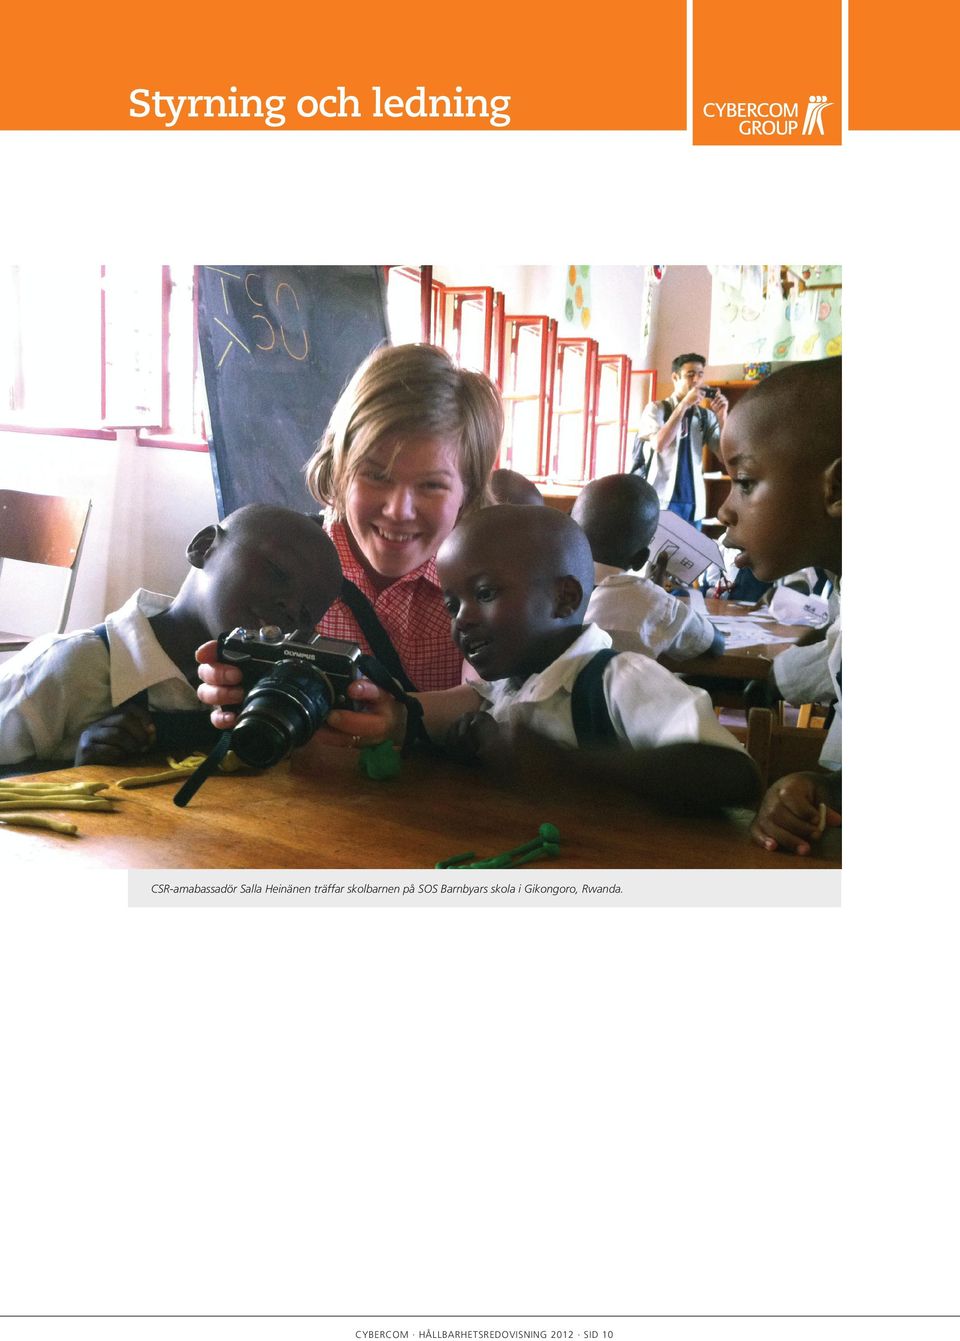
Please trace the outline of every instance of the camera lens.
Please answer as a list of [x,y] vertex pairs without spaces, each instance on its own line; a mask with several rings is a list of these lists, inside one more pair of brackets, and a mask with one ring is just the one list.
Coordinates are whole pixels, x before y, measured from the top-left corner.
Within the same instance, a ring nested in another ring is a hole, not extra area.
[[326,718],[333,705],[329,683],[323,674],[310,665],[288,661],[281,664],[256,684],[242,705],[231,739],[231,747],[242,762],[254,768],[267,768],[282,760],[292,749],[306,743]]

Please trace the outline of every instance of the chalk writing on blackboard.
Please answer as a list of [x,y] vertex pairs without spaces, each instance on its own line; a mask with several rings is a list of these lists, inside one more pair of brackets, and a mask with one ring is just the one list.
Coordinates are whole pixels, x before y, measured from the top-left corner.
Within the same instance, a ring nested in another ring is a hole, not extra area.
[[210,419],[211,464],[220,516],[247,502],[271,502],[314,513],[318,506],[306,487],[302,468],[322,435],[337,397],[361,361],[388,339],[383,270],[377,266],[283,266],[230,264],[198,267],[198,333]]
[[[301,304],[293,285],[285,281],[275,282],[270,308],[274,320],[261,312],[250,313],[250,320],[263,323],[264,331],[257,330],[259,338],[253,347],[263,352],[270,352],[282,348],[288,356],[298,362],[304,362],[309,356],[309,337],[301,312]],[[239,285],[245,298],[253,307],[262,309],[268,307],[263,276],[254,272],[239,274],[210,267],[206,267],[218,276],[225,320],[220,315],[212,318],[229,339],[217,363],[219,369],[235,345],[252,355],[252,350],[229,323],[231,312],[231,296],[227,283],[234,281]],[[280,344],[276,341],[279,328]]]

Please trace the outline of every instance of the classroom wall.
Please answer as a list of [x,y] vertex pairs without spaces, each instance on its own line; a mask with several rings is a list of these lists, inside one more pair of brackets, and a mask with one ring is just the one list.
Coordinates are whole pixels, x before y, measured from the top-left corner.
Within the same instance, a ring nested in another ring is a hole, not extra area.
[[651,363],[658,371],[658,393],[661,397],[669,395],[672,387],[671,362],[677,354],[690,351],[702,352],[708,360],[706,371],[708,378],[715,380],[737,380],[743,377],[743,364],[721,365],[709,363],[710,321],[712,280],[708,266],[667,266],[662,281],[653,289]]
[[[117,441],[0,432],[0,486],[42,493],[75,494],[92,498],[93,504],[71,608],[70,628],[90,627],[119,605],[140,585],[171,594],[177,590],[188,567],[184,552],[190,538],[217,516],[208,454],[138,446],[133,431],[120,430]],[[0,627],[44,632],[58,613],[62,579],[59,570],[46,571],[8,561],[0,577]]]

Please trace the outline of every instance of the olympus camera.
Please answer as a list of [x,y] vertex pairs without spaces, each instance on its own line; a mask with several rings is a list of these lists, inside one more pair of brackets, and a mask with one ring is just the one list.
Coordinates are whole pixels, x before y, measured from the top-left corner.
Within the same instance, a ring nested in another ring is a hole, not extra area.
[[268,768],[283,759],[291,750],[306,743],[334,708],[359,709],[345,694],[350,682],[360,677],[361,648],[352,642],[315,636],[304,639],[297,633],[285,634],[275,625],[254,630],[238,628],[218,639],[218,659],[241,667],[246,694],[231,734],[231,748],[243,763],[256,768]]

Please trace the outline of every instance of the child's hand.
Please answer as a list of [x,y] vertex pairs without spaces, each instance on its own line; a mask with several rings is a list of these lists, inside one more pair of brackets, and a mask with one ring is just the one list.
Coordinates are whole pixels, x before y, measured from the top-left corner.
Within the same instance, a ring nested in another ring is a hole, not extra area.
[[146,707],[140,704],[130,703],[87,727],[80,737],[74,761],[74,765],[119,763],[146,752],[156,743],[156,728]]
[[237,705],[243,700],[242,672],[237,666],[217,661],[217,640],[211,640],[198,648],[195,654],[199,667],[199,675],[202,682],[197,691],[197,696],[203,704],[213,709],[210,715],[212,724],[219,729],[231,729],[236,721],[236,713],[224,705]]
[[832,789],[830,776],[816,773],[795,773],[781,778],[771,785],[763,799],[750,831],[753,840],[770,852],[780,847],[799,855],[810,855],[812,843],[820,839],[826,827],[838,827],[841,823],[840,813],[830,807]]
[[501,738],[500,728],[497,723],[487,711],[467,712],[451,725],[443,740],[443,749],[452,757],[461,762],[470,762],[496,747]]
[[666,588],[667,575],[666,571],[670,556],[664,549],[657,557],[650,572],[650,580],[656,585],[662,588]]
[[362,678],[350,683],[347,688],[347,696],[361,704],[361,712],[344,709],[332,709],[318,735],[322,734],[324,743],[340,747],[360,748],[389,740],[398,746],[403,744],[406,727],[406,709],[401,702],[369,680]]

